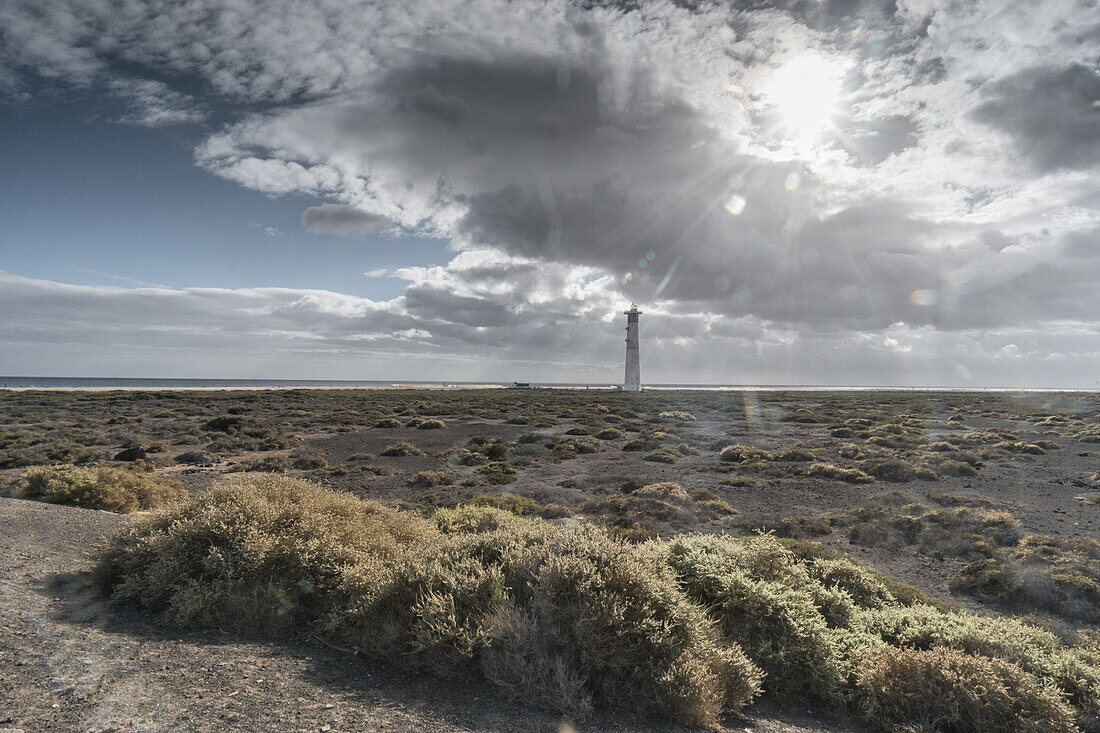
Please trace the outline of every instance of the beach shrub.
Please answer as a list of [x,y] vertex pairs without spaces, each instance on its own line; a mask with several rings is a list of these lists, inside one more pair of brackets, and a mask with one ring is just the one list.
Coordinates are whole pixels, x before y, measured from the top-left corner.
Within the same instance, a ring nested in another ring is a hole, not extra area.
[[814,463],[807,469],[806,473],[808,476],[825,478],[842,481],[849,483],[870,483],[874,482],[874,478],[866,473],[856,468],[851,468],[839,467],[833,464],[825,463]]
[[[114,598],[161,614],[172,623],[275,635],[303,628],[390,664],[454,679],[485,679],[511,697],[572,717],[606,707],[658,714],[683,722],[713,726],[725,711],[738,710],[762,692],[777,701],[854,712],[881,729],[932,730],[1095,730],[1100,720],[1100,635],[1081,634],[1076,645],[1016,620],[945,611],[836,552],[816,543],[761,537],[691,535],[634,544],[620,541],[592,523],[529,520],[499,506],[525,506],[524,499],[503,499],[439,510],[429,519],[282,476],[238,477],[131,524],[111,540],[96,566],[96,580]],[[629,497],[688,506],[697,499],[673,483],[638,486]]]
[[1007,607],[1041,610],[1071,618],[1095,623],[1100,621],[1100,542],[1090,538],[1058,538],[1049,536],[1032,535],[1023,538],[1017,545],[1000,549],[990,557],[973,562],[952,575],[950,585],[953,591],[967,594]]
[[684,722],[714,726],[722,710],[736,710],[752,700],[763,675],[736,647],[724,643],[712,620],[683,594],[671,569],[653,552],[620,543],[589,526],[558,527],[529,521],[492,509],[442,511],[440,524],[284,477],[251,477],[222,484],[184,506],[134,524],[112,539],[97,565],[97,581],[117,599],[163,614],[171,623],[270,634],[297,627],[312,627],[334,639],[355,645],[366,655],[451,678],[483,677],[512,696],[573,716],[598,706],[656,713]]
[[674,410],[670,411],[663,411],[658,414],[658,418],[664,420],[668,420],[680,422],[692,422],[696,421],[696,417],[689,412],[681,410]]
[[457,480],[457,476],[451,473],[443,471],[426,470],[415,473],[409,479],[407,483],[409,486],[424,487],[436,487],[453,485]]
[[182,499],[186,494],[177,482],[156,478],[147,471],[116,467],[83,468],[65,465],[29,468],[6,489],[12,496],[46,502],[121,513],[152,509]]
[[401,441],[386,447],[381,451],[381,455],[390,457],[411,456],[422,456],[426,455],[423,451],[407,441]]
[[1071,710],[1054,691],[1037,684],[1036,680],[1011,663],[972,655],[950,649],[918,650],[887,648],[879,650],[862,661],[856,675],[856,695],[862,714],[870,723],[886,728],[905,725],[910,730],[985,733],[989,731],[1041,731],[1073,733],[1077,731]]
[[380,419],[373,423],[372,427],[380,429],[402,427],[403,423],[399,419],[391,417],[386,417]]
[[750,460],[757,460],[766,459],[770,457],[767,451],[750,445],[740,444],[733,444],[722,449],[719,455],[720,460],[724,462],[737,463]]
[[536,516],[548,519],[568,516],[572,514],[571,509],[552,503],[541,503],[525,495],[509,493],[494,495],[481,495],[473,499],[470,504],[474,506],[482,506],[493,507],[507,511],[518,516]]
[[506,463],[500,462],[493,462],[476,469],[477,473],[483,476],[490,484],[501,485],[514,482],[519,469]]
[[443,429],[447,427],[443,420],[431,418],[433,419],[426,419],[420,422],[416,427],[422,430],[426,430]]
[[643,456],[643,461],[671,464],[683,456],[678,451],[671,449],[658,449]]

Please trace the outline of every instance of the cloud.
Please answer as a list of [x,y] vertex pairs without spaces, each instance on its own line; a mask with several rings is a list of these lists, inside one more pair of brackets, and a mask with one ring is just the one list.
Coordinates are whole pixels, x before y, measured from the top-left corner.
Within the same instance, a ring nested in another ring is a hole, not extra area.
[[[593,322],[603,324],[631,298],[645,304],[655,343],[682,341],[677,353],[700,369],[707,363],[783,363],[773,352],[863,374],[873,366],[901,380],[897,359],[928,367],[940,347],[974,375],[1009,343],[1022,353],[1091,354],[1077,343],[1040,340],[1036,324],[1095,323],[1100,215],[1097,57],[1100,34],[1081,24],[1077,0],[1036,3],[830,0],[823,2],[593,4],[475,0],[407,4],[185,1],[154,11],[144,4],[10,3],[0,10],[7,51],[0,51],[0,82],[7,87],[70,83],[126,96],[140,125],[193,121],[222,109],[194,153],[195,164],[212,174],[273,197],[302,194],[323,200],[300,215],[305,230],[354,237],[390,229],[449,239],[456,253],[449,263],[366,273],[406,279],[406,292],[383,310],[390,335],[326,318],[361,306],[300,295],[288,302],[249,294],[295,323],[267,325],[270,331],[316,332],[361,343],[398,343],[408,353],[474,354],[496,343],[500,358],[584,358]],[[842,75],[829,126],[797,140],[783,131],[805,121],[785,119],[766,93],[782,69],[819,58]],[[822,357],[819,351],[840,349],[867,358]],[[362,305],[364,325],[382,316]],[[962,335],[988,346],[971,353]],[[173,90],[203,88],[201,100]],[[1078,332],[1051,326],[1065,340]]]
[[1000,80],[986,91],[987,99],[971,112],[975,119],[1009,134],[1016,148],[1041,172],[1066,168],[1078,170],[1092,168],[1100,164],[1100,109],[1096,106],[1100,98],[1100,73],[1079,63],[1063,69],[1041,68],[1026,69]]
[[308,207],[301,215],[301,223],[308,231],[346,236],[359,236],[377,231],[391,224],[387,218],[351,207],[332,204]]
[[162,82],[151,80],[128,78],[115,78],[110,81],[108,87],[111,93],[125,100],[129,108],[128,112],[120,118],[119,122],[134,124],[146,127],[159,127],[175,124],[202,122],[208,118],[209,113],[205,106],[193,98],[173,90]]

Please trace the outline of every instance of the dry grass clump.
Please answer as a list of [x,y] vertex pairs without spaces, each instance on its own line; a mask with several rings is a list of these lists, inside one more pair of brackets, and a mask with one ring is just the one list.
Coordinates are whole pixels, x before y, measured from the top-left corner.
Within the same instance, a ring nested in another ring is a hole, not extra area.
[[396,418],[390,417],[386,417],[378,420],[372,425],[373,428],[384,429],[402,427],[403,423]]
[[658,418],[677,422],[694,422],[697,418],[689,412],[681,410],[673,410],[671,411],[663,411],[658,413]]
[[177,482],[154,478],[147,472],[124,468],[108,467],[82,468],[71,466],[30,467],[5,489],[13,497],[120,513],[151,509],[180,500],[187,495]]
[[923,480],[936,480],[939,476],[933,471],[925,467],[918,466],[898,458],[884,457],[865,460],[860,462],[859,468],[877,479],[892,482],[904,483],[918,479]]
[[722,449],[719,455],[719,459],[724,462],[737,463],[746,461],[765,460],[769,458],[770,454],[766,451],[760,448],[754,446],[743,444],[733,444]]
[[670,464],[674,463],[683,456],[678,450],[671,448],[661,448],[650,452],[643,456],[642,460],[650,462],[654,462]]
[[807,476],[825,478],[842,481],[849,483],[872,483],[875,479],[870,475],[856,468],[846,468],[827,463],[814,463],[806,471]]
[[1069,618],[1095,623],[1100,621],[1100,542],[1089,538],[1060,538],[1034,535],[1025,537],[1015,546],[999,550],[990,557],[972,563],[951,576],[951,589],[1010,607],[1043,610]]
[[607,428],[596,433],[594,437],[601,440],[615,440],[623,437],[623,433],[619,430],[615,428]]
[[446,425],[444,421],[439,419],[432,418],[423,420],[415,427],[421,430],[446,429]]
[[1032,443],[1021,441],[1004,441],[993,444],[994,448],[1014,453],[1018,453],[1038,455],[1045,454],[1046,450],[1042,446]]
[[1072,710],[1054,691],[1042,687],[1030,676],[1011,663],[972,655],[950,649],[937,649],[924,651],[886,647],[867,657],[856,672],[856,688],[863,716],[878,726],[905,726],[906,730],[986,733],[990,731],[1043,731],[1072,733],[1077,730]]
[[407,483],[410,486],[434,488],[434,487],[447,486],[453,485],[457,480],[457,476],[449,472],[434,470],[427,470],[417,472],[410,477]]
[[390,457],[411,456],[422,456],[426,455],[423,451],[407,441],[401,441],[386,447],[381,451],[381,455]]

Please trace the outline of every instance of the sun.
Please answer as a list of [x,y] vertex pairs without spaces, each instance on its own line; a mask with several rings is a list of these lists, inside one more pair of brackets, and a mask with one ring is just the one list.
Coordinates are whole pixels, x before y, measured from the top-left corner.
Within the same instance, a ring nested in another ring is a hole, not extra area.
[[774,71],[762,86],[761,91],[765,101],[776,109],[781,118],[781,125],[796,137],[803,139],[812,139],[832,125],[832,118],[837,110],[842,81],[846,71],[844,64],[815,55],[807,55],[790,60]]

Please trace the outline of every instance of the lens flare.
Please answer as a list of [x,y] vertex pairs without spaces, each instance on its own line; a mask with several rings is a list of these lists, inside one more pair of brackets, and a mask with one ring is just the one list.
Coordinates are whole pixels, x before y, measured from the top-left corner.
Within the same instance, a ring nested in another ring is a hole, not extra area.
[[935,291],[930,289],[919,289],[914,291],[910,296],[910,300],[912,304],[920,306],[929,306],[934,305],[937,301],[937,296]]
[[795,190],[800,184],[800,178],[798,174],[793,171],[786,176],[785,183],[785,188],[790,191]]
[[743,212],[747,203],[745,198],[737,194],[731,194],[724,203],[724,207],[731,215],[738,216]]

